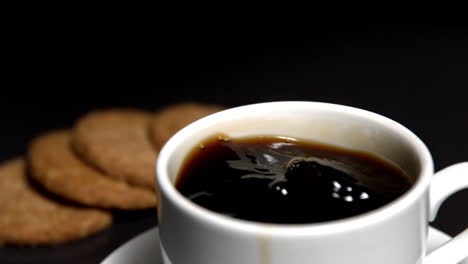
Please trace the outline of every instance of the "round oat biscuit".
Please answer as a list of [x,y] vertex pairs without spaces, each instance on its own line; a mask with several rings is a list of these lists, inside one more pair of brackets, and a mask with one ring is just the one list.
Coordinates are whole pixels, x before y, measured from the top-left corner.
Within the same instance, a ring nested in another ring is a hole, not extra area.
[[50,198],[39,191],[30,183],[26,173],[26,165],[24,159],[19,158],[1,163],[0,165],[0,244],[25,245],[40,245],[55,244],[83,238],[102,230],[110,225],[112,221],[112,217],[110,213],[102,210],[77,207],[65,204]]
[[150,132],[152,141],[157,149],[161,149],[168,139],[181,129],[191,123],[201,118],[224,109],[223,107],[215,105],[210,105],[192,102],[186,102],[169,106],[155,113],[152,119]]
[[142,111],[127,109],[112,109],[91,112],[80,119],[75,125],[72,138],[72,146],[79,156],[102,171],[109,176],[136,186],[144,187],[153,191],[155,190],[155,165],[157,153],[152,146],[148,135],[150,115]]
[[115,180],[106,176],[101,172],[89,166],[78,158],[72,151],[70,144],[71,132],[68,130],[57,130],[40,136],[34,139],[29,148],[28,153],[31,175],[34,179],[46,189],[60,196],[84,205],[107,208],[114,208],[126,210],[151,208],[156,207],[156,195],[151,191],[144,188],[129,186],[127,183]]

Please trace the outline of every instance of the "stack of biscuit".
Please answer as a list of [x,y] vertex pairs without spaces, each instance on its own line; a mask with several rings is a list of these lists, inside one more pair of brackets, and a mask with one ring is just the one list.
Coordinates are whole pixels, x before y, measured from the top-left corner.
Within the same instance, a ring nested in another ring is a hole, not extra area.
[[26,157],[21,157],[0,163],[0,244],[25,245],[48,245],[62,243],[86,237],[104,229],[112,224],[112,209],[132,211],[157,207],[155,188],[155,163],[158,151],[173,134],[193,121],[222,109],[222,107],[197,103],[182,103],[172,105],[153,113],[135,109],[108,109],[89,112],[77,121],[72,128],[47,132],[34,138],[29,146]]

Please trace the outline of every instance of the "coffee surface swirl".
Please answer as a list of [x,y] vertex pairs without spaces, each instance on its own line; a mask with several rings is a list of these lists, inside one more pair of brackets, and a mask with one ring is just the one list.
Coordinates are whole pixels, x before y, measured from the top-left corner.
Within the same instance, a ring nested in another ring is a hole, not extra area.
[[401,169],[372,154],[314,142],[283,137],[263,136],[230,139],[220,134],[204,140],[187,156],[177,178],[176,187],[182,194],[197,204],[210,210],[233,217],[251,221],[271,223],[298,224],[322,222],[340,219],[362,214],[380,207],[396,199],[410,188],[411,182]]

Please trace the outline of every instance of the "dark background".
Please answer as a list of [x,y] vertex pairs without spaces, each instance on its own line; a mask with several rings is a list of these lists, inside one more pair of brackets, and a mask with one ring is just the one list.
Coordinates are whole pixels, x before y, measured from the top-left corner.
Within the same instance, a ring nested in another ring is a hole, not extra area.
[[[329,102],[353,106],[376,112],[398,121],[416,133],[432,151],[436,170],[468,159],[468,27],[465,22],[452,17],[436,18],[431,16],[405,19],[395,16],[372,16],[354,20],[347,17],[339,19],[307,19],[294,26],[286,26],[280,21],[243,25],[239,17],[225,24],[218,19],[204,21],[200,15],[186,20],[179,17],[130,23],[132,19],[116,13],[112,19],[99,23],[83,26],[84,18],[63,25],[61,20],[23,22],[14,20],[4,53],[6,57],[0,77],[0,162],[24,154],[31,139],[48,130],[71,126],[76,119],[92,109],[112,107],[133,107],[152,110],[180,101],[195,101],[225,105],[229,107],[258,102],[282,100],[300,100]],[[91,238],[56,247],[23,248],[13,247],[0,248],[0,263],[97,263],[117,247],[135,235],[156,225],[156,213],[152,210],[132,214],[117,212],[116,225]],[[453,236],[462,231],[468,222],[468,191],[461,191],[447,200],[433,226]]]

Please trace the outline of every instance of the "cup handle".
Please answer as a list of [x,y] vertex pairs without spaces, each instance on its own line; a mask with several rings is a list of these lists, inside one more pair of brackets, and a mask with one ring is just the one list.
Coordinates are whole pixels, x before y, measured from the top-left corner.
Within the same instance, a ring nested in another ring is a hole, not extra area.
[[[468,187],[468,162],[463,162],[448,167],[436,173],[433,177],[430,187],[430,213],[429,217],[430,221],[434,220],[441,205],[449,196],[460,190]],[[425,257],[423,264],[456,264],[468,257],[468,228]]]

